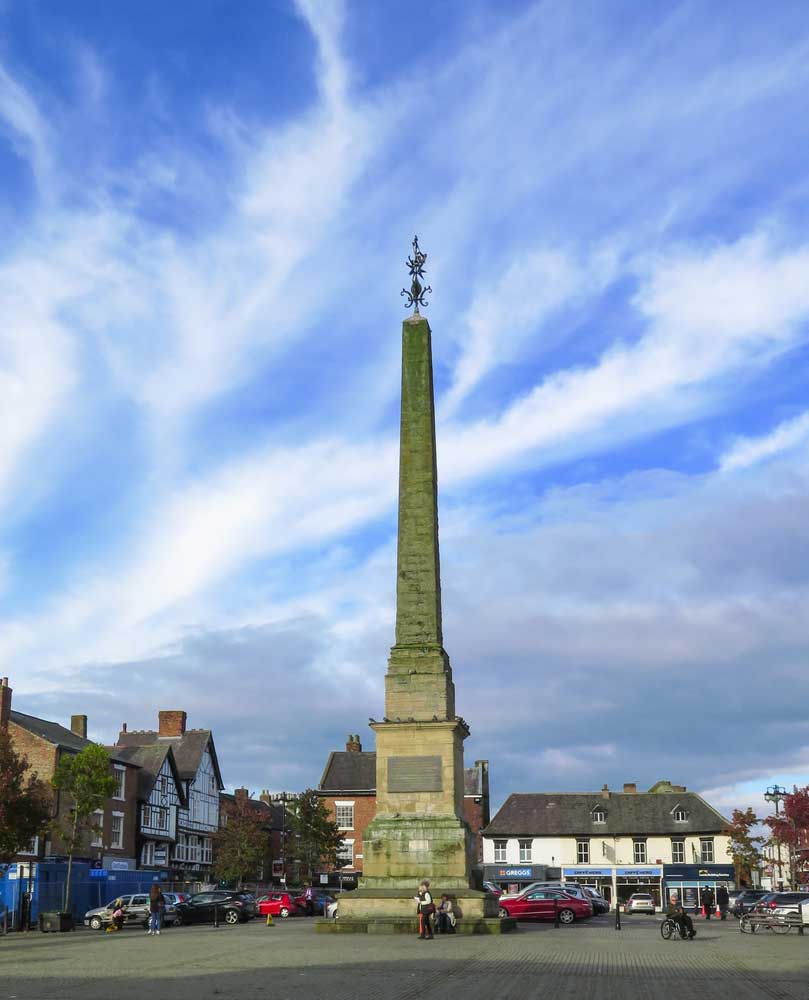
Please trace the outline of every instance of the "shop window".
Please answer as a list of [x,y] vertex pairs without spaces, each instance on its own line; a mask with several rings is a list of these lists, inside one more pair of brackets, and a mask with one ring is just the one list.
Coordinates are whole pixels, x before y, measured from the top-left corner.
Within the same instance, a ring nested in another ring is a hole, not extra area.
[[700,838],[700,863],[705,864],[710,864],[714,862],[714,843],[713,838]]
[[647,860],[646,840],[635,840],[633,843],[633,859],[635,864],[645,864]]
[[532,841],[530,840],[518,840],[519,848],[519,859],[520,863],[530,863],[532,860]]
[[672,856],[672,863],[685,863],[685,844],[684,840],[672,840],[671,846]]
[[598,824],[602,824],[606,823],[606,813],[602,808],[597,808],[592,811],[592,819],[593,823]]
[[506,862],[507,858],[507,840],[494,840],[494,862]]
[[589,840],[577,840],[577,864],[590,864],[590,845]]

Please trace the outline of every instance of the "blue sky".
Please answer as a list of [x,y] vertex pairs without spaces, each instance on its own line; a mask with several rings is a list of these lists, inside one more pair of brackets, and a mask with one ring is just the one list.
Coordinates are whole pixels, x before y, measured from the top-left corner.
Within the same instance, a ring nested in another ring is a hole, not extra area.
[[0,1],[0,302],[0,392],[0,669],[11,678],[17,708],[57,719],[86,711],[93,737],[110,741],[121,722],[146,728],[161,708],[186,708],[190,725],[214,728],[227,784],[290,790],[316,784],[328,753],[381,712],[386,655],[393,640],[398,398],[404,264],[415,231],[428,255],[437,402],[445,631],[462,713],[472,727],[466,758],[489,758],[496,804],[512,791],[582,789],[667,778],[707,792],[720,808],[761,803],[760,790],[774,780],[809,780],[807,697],[809,355],[809,16],[805,4],[611,3],[436,3],[416,12],[389,2],[74,3]]

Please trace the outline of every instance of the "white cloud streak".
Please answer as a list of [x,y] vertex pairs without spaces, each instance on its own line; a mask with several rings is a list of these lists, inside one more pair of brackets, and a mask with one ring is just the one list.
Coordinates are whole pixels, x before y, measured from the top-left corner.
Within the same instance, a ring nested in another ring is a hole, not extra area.
[[779,455],[786,451],[806,445],[809,440],[809,410],[798,416],[783,422],[768,434],[762,436],[741,438],[737,439],[732,446],[720,459],[720,467],[723,472],[746,468]]

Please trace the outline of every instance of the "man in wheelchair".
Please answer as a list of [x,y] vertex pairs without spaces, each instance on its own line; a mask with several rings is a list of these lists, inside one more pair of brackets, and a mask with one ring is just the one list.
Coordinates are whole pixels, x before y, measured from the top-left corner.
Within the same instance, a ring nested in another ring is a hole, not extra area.
[[680,932],[681,937],[685,939],[693,939],[696,935],[691,917],[686,913],[679,901],[676,893],[672,893],[670,897],[668,906],[666,912],[666,917],[677,925]]

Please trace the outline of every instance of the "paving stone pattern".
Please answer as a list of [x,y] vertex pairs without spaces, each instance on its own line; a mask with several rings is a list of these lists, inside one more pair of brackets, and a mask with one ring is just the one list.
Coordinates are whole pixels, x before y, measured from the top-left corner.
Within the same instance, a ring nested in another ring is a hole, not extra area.
[[809,1000],[809,936],[762,934],[753,939],[740,935],[735,922],[700,924],[696,942],[662,941],[656,920],[635,918],[618,933],[605,920],[558,929],[548,925],[522,925],[515,934],[495,938],[437,937],[433,943],[397,936],[315,936],[313,922],[297,918],[267,929],[260,920],[237,928],[200,927],[168,930],[157,940],[134,930],[111,936],[83,930],[63,935],[12,935],[0,939],[0,1000],[126,1000],[145,997],[196,1000],[267,997],[276,1000],[415,1000],[438,993],[467,1000],[521,1000],[538,996],[555,1000],[698,1000]]

